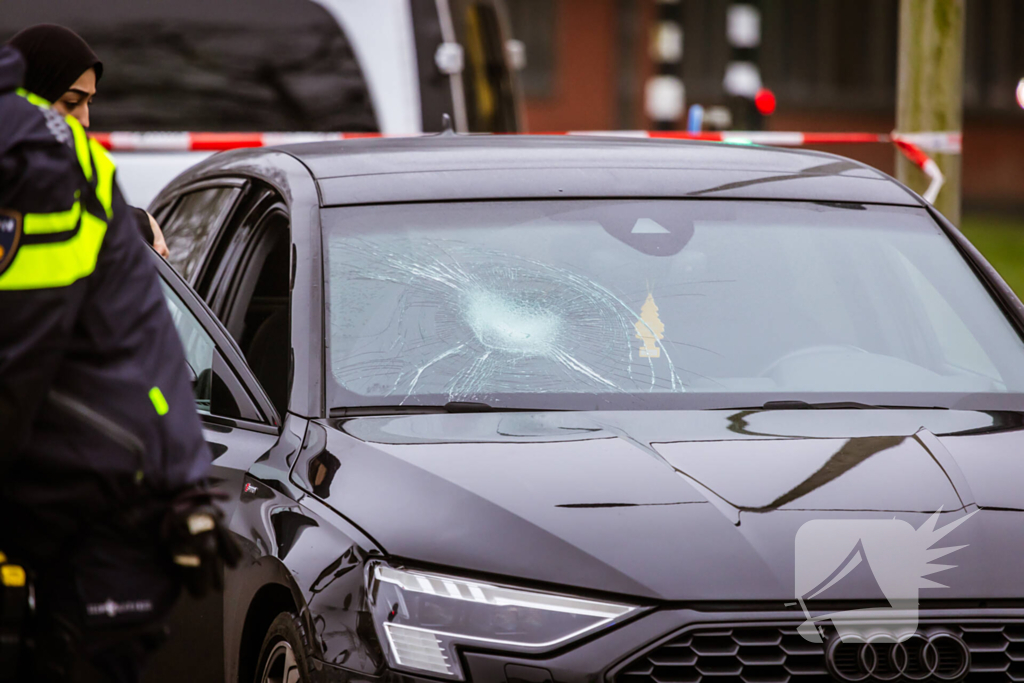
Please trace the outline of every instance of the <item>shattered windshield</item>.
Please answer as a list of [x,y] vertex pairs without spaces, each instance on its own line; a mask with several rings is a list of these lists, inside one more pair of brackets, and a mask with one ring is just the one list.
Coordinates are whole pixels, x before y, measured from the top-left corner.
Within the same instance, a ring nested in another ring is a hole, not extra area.
[[441,405],[453,401],[528,408],[607,409],[678,407],[695,394],[720,393],[753,394],[765,402],[802,393],[848,394],[852,401],[861,393],[1015,393],[1024,390],[1024,349],[1019,336],[949,239],[922,209],[803,203],[642,200],[579,200],[410,204],[326,209],[325,214],[329,397],[332,406]]

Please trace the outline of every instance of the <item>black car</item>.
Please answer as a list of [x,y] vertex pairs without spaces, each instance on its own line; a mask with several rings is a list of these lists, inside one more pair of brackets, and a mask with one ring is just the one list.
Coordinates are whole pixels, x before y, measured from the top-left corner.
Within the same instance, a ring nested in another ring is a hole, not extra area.
[[[635,683],[905,680],[1024,680],[1024,315],[1019,301],[962,235],[918,196],[870,167],[827,154],[732,145],[582,137],[443,136],[324,143],[218,154],[175,180],[151,207],[165,228],[174,266],[159,266],[195,377],[197,402],[245,558],[215,602],[183,604],[176,634],[152,674],[176,680]],[[875,626],[913,617],[907,631],[890,642],[876,637]]]

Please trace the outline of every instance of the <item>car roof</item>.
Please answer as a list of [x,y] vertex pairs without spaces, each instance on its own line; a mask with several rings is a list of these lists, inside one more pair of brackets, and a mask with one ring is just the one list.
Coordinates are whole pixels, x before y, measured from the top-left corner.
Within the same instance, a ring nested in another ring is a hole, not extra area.
[[859,162],[823,152],[721,143],[588,135],[466,135],[444,134],[421,137],[349,140],[288,145],[274,148],[293,155],[309,168],[319,185],[322,206],[396,202],[555,197],[684,197],[797,200],[920,205],[922,200],[885,174]]

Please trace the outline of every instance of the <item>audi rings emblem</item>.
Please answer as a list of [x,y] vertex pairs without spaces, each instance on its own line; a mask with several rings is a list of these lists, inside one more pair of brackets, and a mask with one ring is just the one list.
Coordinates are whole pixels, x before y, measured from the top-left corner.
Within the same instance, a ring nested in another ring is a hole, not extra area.
[[917,633],[900,642],[895,642],[891,635],[884,634],[865,638],[848,636],[844,639],[836,638],[829,643],[826,652],[826,660],[830,674],[837,679],[849,683],[903,681],[960,681],[970,669],[970,651],[966,643],[958,636],[949,632],[935,632],[928,635]]

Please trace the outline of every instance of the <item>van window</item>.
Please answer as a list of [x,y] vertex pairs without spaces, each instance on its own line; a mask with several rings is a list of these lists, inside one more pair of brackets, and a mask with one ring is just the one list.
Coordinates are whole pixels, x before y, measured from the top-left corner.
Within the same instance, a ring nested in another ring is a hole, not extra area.
[[508,68],[499,18],[494,6],[490,3],[469,1],[452,4],[460,40],[465,52],[465,66],[462,74],[469,128],[473,132],[514,132],[517,128],[511,77]]
[[58,23],[78,31],[104,62],[104,71],[91,112],[93,130],[310,131],[378,131],[378,126],[360,65],[342,28],[325,8],[308,0],[35,0],[28,2],[6,2],[0,20],[0,45],[22,28],[38,23]]

